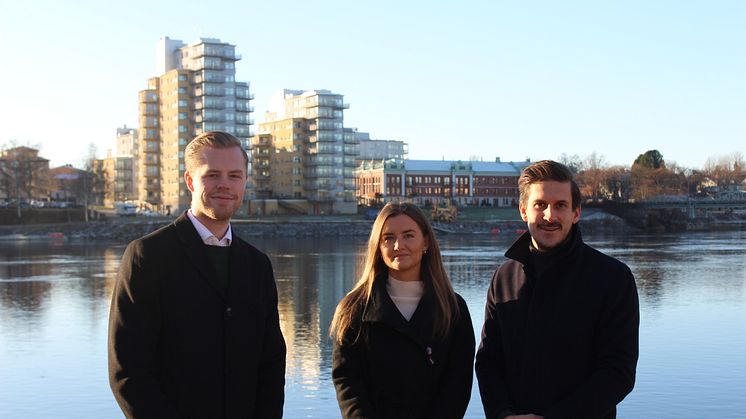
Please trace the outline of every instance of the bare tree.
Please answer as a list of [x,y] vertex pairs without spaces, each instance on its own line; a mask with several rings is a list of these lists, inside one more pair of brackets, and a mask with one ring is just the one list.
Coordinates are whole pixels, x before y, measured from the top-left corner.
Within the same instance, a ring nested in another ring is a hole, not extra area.
[[85,220],[88,221],[88,206],[91,204],[103,204],[108,179],[103,166],[103,160],[97,159],[97,149],[94,143],[90,143],[88,147],[88,155],[85,161],[85,171],[81,172],[81,178],[84,203],[86,213]]
[[721,191],[732,189],[736,189],[746,177],[746,166],[743,155],[739,152],[734,152],[729,154],[708,157],[705,163],[703,173],[713,181],[716,182]]
[[569,168],[572,172],[576,174],[580,172],[584,169],[584,164],[580,157],[576,154],[572,155],[567,155],[566,153],[562,153],[557,160],[558,162],[563,164]]
[[605,189],[607,193],[607,199],[618,201],[627,201],[630,197],[630,179],[631,177],[630,170],[622,166],[613,166],[603,170],[604,175],[603,180]]
[[474,154],[469,156],[469,161],[475,162],[479,161],[483,161],[483,157],[479,155],[474,155]]
[[608,197],[604,188],[604,179],[605,175],[604,171],[605,167],[605,158],[594,151],[583,162],[584,169],[582,172],[583,183],[586,189],[586,193],[585,196],[594,200]]
[[8,200],[15,200],[19,219],[21,215],[22,201],[29,201],[33,199],[46,199],[48,195],[48,160],[38,156],[38,150],[30,146],[17,146],[15,141],[11,141],[10,146],[4,145],[0,148],[0,195]]

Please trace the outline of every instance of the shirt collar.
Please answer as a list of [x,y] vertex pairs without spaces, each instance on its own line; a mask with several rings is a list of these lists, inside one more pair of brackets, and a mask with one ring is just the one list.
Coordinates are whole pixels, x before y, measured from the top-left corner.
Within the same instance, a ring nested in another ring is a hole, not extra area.
[[230,223],[225,234],[222,239],[219,239],[206,227],[196,218],[189,208],[187,215],[204,243],[207,245],[223,247],[229,247],[232,241],[232,229]]

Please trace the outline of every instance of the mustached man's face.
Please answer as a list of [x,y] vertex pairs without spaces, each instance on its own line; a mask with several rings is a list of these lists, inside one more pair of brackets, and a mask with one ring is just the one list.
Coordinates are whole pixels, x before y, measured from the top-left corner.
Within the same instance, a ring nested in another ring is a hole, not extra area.
[[550,250],[562,244],[567,238],[573,226],[579,219],[581,211],[579,207],[573,211],[572,204],[571,182],[544,181],[531,184],[526,202],[520,204],[520,213],[523,220],[527,223],[534,247],[541,251]]

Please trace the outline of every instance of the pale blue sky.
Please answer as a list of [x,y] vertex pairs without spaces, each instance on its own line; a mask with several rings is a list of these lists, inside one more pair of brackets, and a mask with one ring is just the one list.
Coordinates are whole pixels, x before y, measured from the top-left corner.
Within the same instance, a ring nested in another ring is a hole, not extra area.
[[101,158],[113,146],[117,126],[137,126],[137,93],[155,73],[155,45],[162,35],[192,43],[201,36],[219,38],[236,46],[243,59],[237,63],[237,80],[251,82],[257,121],[264,114],[270,97],[280,89],[327,89],[343,94],[351,106],[345,113],[345,125],[371,133],[372,138],[406,140],[412,159],[466,159],[475,155],[487,160],[512,160],[556,158],[563,153],[585,156],[596,151],[610,163],[628,165],[645,150],[658,149],[666,159],[688,167],[702,167],[707,157],[746,150],[746,1],[463,1],[444,3],[429,1],[286,1],[200,2],[192,5],[187,1],[0,1],[0,39],[2,43],[0,110],[0,143],[38,144],[54,166],[66,163],[80,165],[90,143],[96,143]]

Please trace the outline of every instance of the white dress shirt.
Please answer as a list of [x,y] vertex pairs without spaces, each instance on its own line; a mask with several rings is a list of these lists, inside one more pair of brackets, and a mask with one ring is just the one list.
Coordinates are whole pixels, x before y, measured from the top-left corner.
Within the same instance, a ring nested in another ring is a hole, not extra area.
[[191,208],[187,212],[188,217],[192,223],[203,241],[205,245],[224,247],[229,247],[232,240],[232,230],[230,224],[224,236],[220,240],[192,214]]

